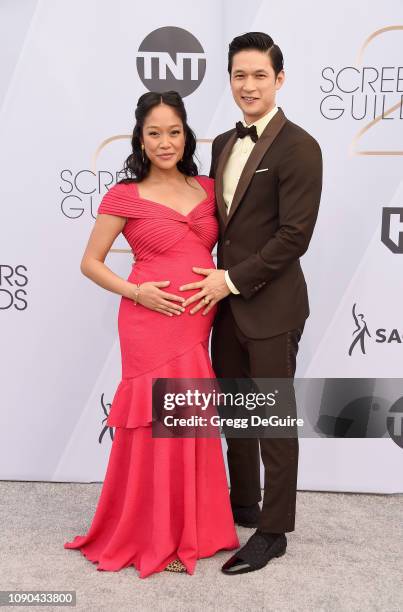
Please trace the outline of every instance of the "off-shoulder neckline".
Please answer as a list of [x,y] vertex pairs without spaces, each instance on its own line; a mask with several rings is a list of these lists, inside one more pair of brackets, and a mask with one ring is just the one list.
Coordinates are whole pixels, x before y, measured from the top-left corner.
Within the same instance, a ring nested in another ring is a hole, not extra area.
[[200,175],[196,175],[192,177],[195,178],[206,194],[206,196],[198,203],[186,214],[184,214],[169,206],[160,202],[157,202],[153,200],[140,196],[138,188],[136,182],[130,183],[133,185],[135,192],[137,198],[143,201],[148,202],[167,209],[185,218],[189,217],[197,208],[210,199],[211,195],[206,187],[204,186]]

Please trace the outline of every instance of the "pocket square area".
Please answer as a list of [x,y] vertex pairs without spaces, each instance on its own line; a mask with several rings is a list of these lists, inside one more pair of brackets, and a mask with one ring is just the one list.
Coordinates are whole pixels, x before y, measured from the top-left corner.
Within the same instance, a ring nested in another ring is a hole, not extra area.
[[259,169],[255,171],[255,173],[259,173],[268,171],[270,169],[268,168],[262,168],[264,169]]

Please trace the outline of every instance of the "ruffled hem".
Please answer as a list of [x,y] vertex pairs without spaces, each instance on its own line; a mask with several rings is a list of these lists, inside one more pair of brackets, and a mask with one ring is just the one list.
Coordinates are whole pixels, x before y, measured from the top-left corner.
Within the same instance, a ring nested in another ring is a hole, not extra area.
[[193,574],[198,559],[211,556],[219,550],[234,550],[239,544],[233,521],[220,439],[164,439],[152,438],[152,427],[116,428],[104,482],[94,517],[86,535],[78,535],[71,541],[64,543],[64,549],[78,549],[90,562],[98,564],[97,570],[114,572],[133,565],[142,578],[163,570],[174,559],[181,560],[189,574]]
[[207,341],[202,341],[190,349],[152,370],[133,378],[123,378],[117,387],[106,423],[110,427],[136,428],[150,425],[153,421],[152,406],[152,391],[153,379],[162,378],[175,379],[182,378],[186,379],[195,378],[215,379],[215,375],[208,356]]
[[208,558],[214,556],[217,552],[225,550],[234,550],[240,547],[239,540],[235,537],[232,543],[227,546],[212,547],[210,551],[198,556],[195,560],[190,561],[179,552],[175,552],[168,557],[161,563],[155,566],[153,570],[144,571],[141,567],[141,563],[132,561],[123,565],[112,562],[99,561],[103,554],[89,553],[86,549],[85,542],[86,536],[76,536],[72,542],[67,542],[63,545],[65,549],[78,549],[86,559],[97,566],[95,570],[100,571],[117,572],[128,567],[134,567],[139,573],[139,578],[146,578],[152,574],[161,572],[173,561],[178,559],[182,562],[186,569],[186,573],[193,575],[196,568],[196,561],[203,558]]

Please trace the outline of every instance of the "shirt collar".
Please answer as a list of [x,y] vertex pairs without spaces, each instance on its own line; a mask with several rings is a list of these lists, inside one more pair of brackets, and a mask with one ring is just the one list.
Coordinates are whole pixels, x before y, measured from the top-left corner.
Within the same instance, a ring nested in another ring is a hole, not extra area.
[[260,137],[270,120],[271,120],[278,110],[278,106],[274,106],[274,108],[265,115],[258,120],[253,123],[249,125],[247,125],[245,121],[241,121],[245,127],[250,127],[251,125],[255,125],[258,136],[259,137]]

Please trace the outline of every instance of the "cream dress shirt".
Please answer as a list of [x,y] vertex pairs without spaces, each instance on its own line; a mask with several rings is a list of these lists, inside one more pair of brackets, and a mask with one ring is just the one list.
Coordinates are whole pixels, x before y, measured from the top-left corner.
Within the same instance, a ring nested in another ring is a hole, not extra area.
[[[249,156],[255,145],[249,135],[242,138],[238,138],[233,147],[224,169],[223,178],[223,196],[228,216],[236,188],[243,169]],[[259,138],[269,122],[279,109],[276,105],[274,108],[254,123],[247,125],[244,121],[242,122],[245,127],[249,127],[254,124]],[[240,293],[231,280],[227,270],[225,272],[225,280],[232,293],[236,294]]]

